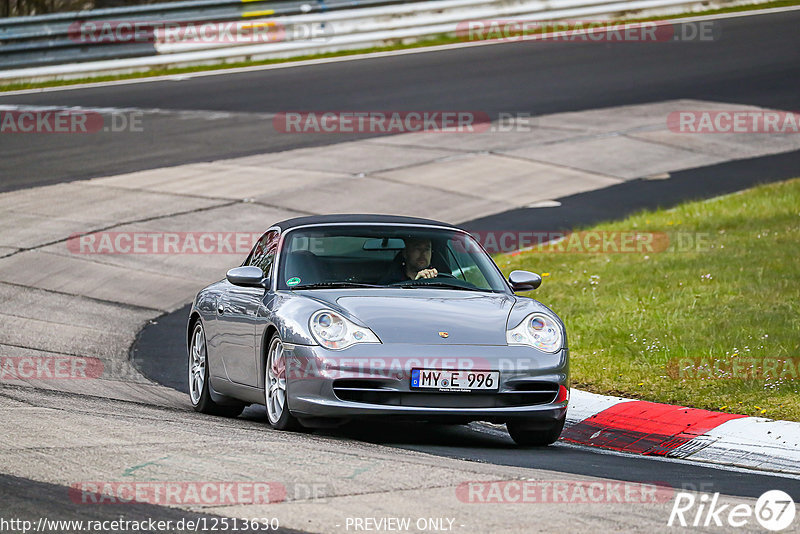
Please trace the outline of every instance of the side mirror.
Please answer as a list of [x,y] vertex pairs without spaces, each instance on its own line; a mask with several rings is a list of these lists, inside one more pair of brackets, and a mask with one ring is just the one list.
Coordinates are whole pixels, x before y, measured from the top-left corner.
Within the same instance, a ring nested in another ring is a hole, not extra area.
[[250,287],[266,287],[266,283],[264,273],[261,268],[253,266],[243,266],[230,269],[226,275],[227,280],[232,284],[239,286]]
[[540,275],[528,271],[518,270],[510,272],[508,279],[511,286],[514,291],[528,291],[537,289],[542,284],[542,279]]

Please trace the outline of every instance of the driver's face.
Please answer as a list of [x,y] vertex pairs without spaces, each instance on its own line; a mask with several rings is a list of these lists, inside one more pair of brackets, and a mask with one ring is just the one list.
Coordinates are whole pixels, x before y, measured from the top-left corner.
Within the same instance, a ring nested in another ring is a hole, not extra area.
[[408,243],[404,250],[404,254],[407,266],[417,271],[424,269],[429,265],[431,260],[432,246],[430,240],[415,240]]

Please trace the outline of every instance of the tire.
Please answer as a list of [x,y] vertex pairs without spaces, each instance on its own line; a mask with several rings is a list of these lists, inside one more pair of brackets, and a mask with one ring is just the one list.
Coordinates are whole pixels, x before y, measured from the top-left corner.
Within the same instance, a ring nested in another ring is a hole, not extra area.
[[278,334],[274,333],[268,346],[266,358],[264,387],[265,404],[267,411],[267,422],[276,430],[296,431],[302,429],[298,419],[291,415],[289,408],[288,383],[286,376],[286,363],[283,351],[283,344]]
[[513,420],[507,422],[507,429],[511,437],[518,446],[531,446],[542,447],[550,445],[557,441],[563,429],[565,420],[563,419],[550,426],[532,425],[529,421],[523,420]]
[[201,320],[197,320],[193,327],[188,352],[188,383],[190,400],[195,411],[206,414],[233,417],[240,415],[244,408],[244,404],[239,403],[228,405],[222,405],[213,401],[209,389],[209,377],[207,348],[204,330]]

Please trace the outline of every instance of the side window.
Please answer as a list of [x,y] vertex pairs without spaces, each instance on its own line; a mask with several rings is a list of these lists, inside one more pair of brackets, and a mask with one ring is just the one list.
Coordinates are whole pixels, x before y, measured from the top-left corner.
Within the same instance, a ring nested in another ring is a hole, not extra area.
[[260,238],[250,255],[247,265],[260,267],[264,272],[266,277],[270,277],[273,264],[277,249],[280,234],[276,231],[270,231]]

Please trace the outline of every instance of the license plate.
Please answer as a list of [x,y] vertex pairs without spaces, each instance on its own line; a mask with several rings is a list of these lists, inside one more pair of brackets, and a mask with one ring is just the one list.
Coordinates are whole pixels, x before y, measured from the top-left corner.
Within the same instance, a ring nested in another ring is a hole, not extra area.
[[476,391],[497,391],[499,387],[499,372],[493,371],[451,370],[421,369],[412,369],[411,376],[411,389],[432,389],[440,391],[459,391],[463,392]]

